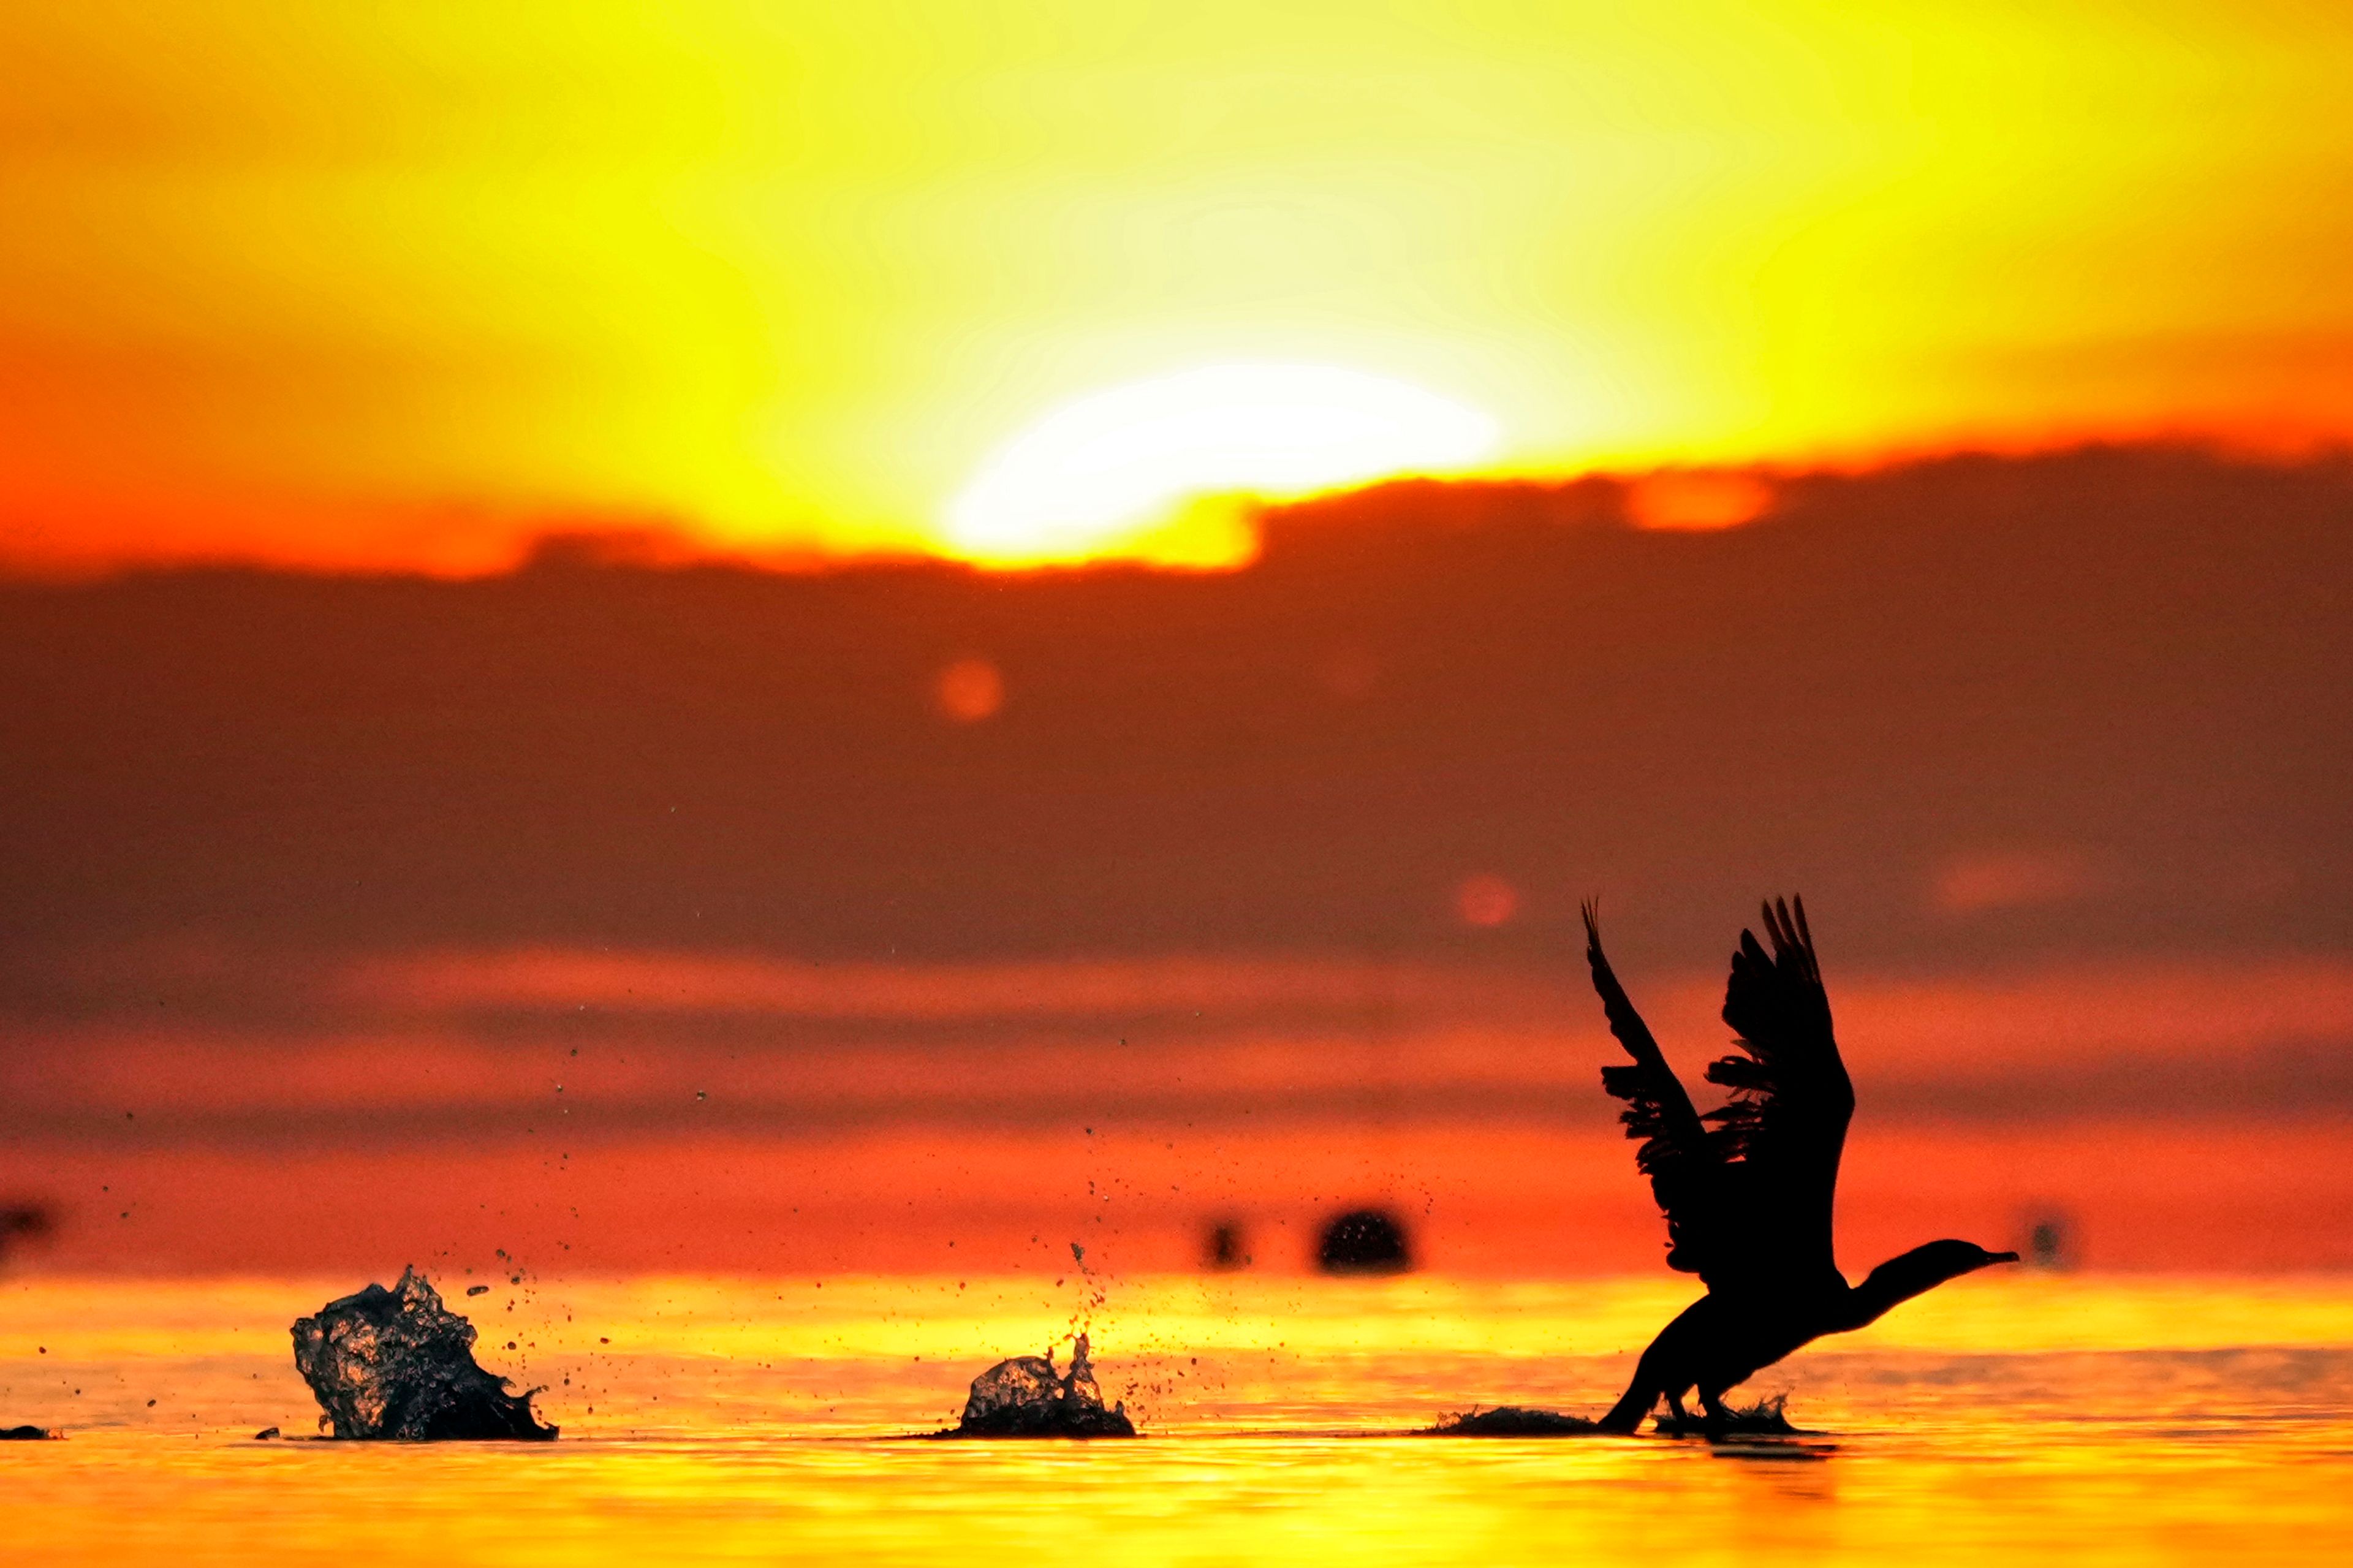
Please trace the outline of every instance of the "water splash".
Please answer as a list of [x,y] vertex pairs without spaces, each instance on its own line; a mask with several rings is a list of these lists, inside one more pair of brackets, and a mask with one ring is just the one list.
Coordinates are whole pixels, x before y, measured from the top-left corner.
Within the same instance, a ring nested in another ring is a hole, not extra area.
[[1787,1393],[1765,1397],[1749,1406],[1727,1405],[1723,1420],[1712,1424],[1697,1413],[1678,1423],[1671,1414],[1656,1417],[1654,1431],[1664,1436],[1808,1436],[1786,1418]]
[[1444,1436],[1554,1436],[1599,1434],[1600,1429],[1596,1421],[1542,1409],[1507,1405],[1451,1414],[1419,1435]]
[[518,1395],[509,1393],[509,1381],[480,1368],[471,1355],[477,1331],[464,1317],[448,1311],[433,1288],[410,1266],[391,1291],[377,1284],[326,1305],[316,1316],[298,1319],[291,1329],[296,1364],[324,1412],[322,1419],[337,1438],[408,1440],[491,1439],[553,1440],[558,1428],[540,1422],[529,1407],[533,1389]]
[[[1451,1414],[1418,1435],[1445,1436],[1556,1436],[1607,1434],[1594,1420],[1543,1409],[1505,1405]],[[1724,1419],[1712,1425],[1696,1414],[1678,1423],[1670,1413],[1656,1418],[1654,1432],[1663,1436],[1808,1436],[1786,1418],[1787,1394],[1767,1396],[1748,1406],[1727,1406]]]
[[1016,1357],[998,1363],[975,1379],[958,1426],[938,1436],[964,1437],[1133,1437],[1137,1434],[1122,1404],[1106,1408],[1092,1368],[1088,1337],[1082,1331],[1074,1339],[1071,1363],[1067,1373],[1056,1371],[1051,1345],[1043,1356]]

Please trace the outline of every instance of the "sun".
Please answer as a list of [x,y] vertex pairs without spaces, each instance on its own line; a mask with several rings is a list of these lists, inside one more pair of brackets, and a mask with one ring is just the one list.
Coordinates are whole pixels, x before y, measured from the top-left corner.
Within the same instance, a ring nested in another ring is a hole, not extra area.
[[1401,380],[1340,365],[1245,362],[1209,364],[1110,387],[1047,413],[993,453],[945,510],[942,542],[956,554],[987,564],[1024,565],[1116,555],[1176,564],[1219,565],[1246,558],[1251,547],[1236,498],[1282,500],[1398,475],[1460,470],[1490,459],[1498,445],[1498,425],[1489,415]]

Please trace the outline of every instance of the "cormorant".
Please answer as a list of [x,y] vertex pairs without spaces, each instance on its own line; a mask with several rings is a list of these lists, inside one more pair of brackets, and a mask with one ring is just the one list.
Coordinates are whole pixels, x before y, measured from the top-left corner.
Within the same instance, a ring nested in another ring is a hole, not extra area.
[[1833,1194],[1854,1094],[1833,1037],[1831,1013],[1801,900],[1763,906],[1771,954],[1746,929],[1733,958],[1722,1018],[1736,1032],[1737,1051],[1710,1065],[1706,1079],[1733,1091],[1727,1105],[1700,1115],[1604,958],[1593,906],[1584,907],[1590,969],[1611,1030],[1634,1061],[1603,1068],[1604,1089],[1627,1104],[1620,1120],[1641,1144],[1637,1160],[1668,1223],[1668,1266],[1701,1276],[1708,1292],[1672,1321],[1643,1352],[1628,1390],[1599,1424],[1607,1431],[1633,1433],[1662,1396],[1683,1426],[1684,1392],[1696,1388],[1709,1427],[1722,1426],[1725,1392],[1820,1336],[1863,1328],[1896,1305],[1957,1276],[2020,1256],[1952,1239],[1933,1241],[1883,1263],[1853,1288],[1838,1269],[1833,1252]]

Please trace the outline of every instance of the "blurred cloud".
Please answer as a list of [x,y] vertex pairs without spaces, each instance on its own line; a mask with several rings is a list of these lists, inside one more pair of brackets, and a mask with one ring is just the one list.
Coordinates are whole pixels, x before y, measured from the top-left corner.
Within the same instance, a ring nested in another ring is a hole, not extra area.
[[941,671],[934,690],[940,710],[957,723],[974,723],[995,716],[1005,701],[1005,683],[997,666],[984,658],[965,658],[953,662]]
[[2084,898],[2101,885],[2090,857],[2079,851],[2062,849],[2014,849],[1959,855],[1947,861],[1936,872],[1931,895],[1934,907],[1946,914],[1964,917],[2012,909],[2062,904]]
[[1773,487],[1767,479],[1751,473],[1669,470],[1639,478],[1627,489],[1626,513],[1638,527],[1668,531],[1712,531],[1750,523],[1768,510],[1776,498]]
[[[69,987],[16,1000],[5,1016],[16,1046],[0,1067],[0,1129],[149,1140],[206,1125],[274,1138],[271,1118],[352,1113],[612,1116],[630,1125],[1023,1124],[1055,1120],[1282,1115],[1607,1123],[1594,1074],[1615,1055],[1577,965],[1194,956],[1148,960],[934,963],[817,963],[749,955],[539,949],[326,961],[258,952],[215,963],[210,995],[190,994],[185,967],[150,967],[136,952],[84,955]],[[2353,960],[2107,961],[1936,977],[1879,973],[1836,959],[1829,963],[1844,1054],[1880,1114],[1908,1118],[2028,1118],[2093,1112],[2301,1111],[2353,1102]],[[1626,964],[1627,979],[1672,1057],[1692,1075],[1721,1047],[1721,974]]]
[[1478,873],[1465,879],[1456,887],[1454,898],[1456,910],[1464,923],[1476,928],[1493,928],[1508,922],[1519,910],[1520,893],[1508,880],[1491,873]]
[[[60,1267],[195,1267],[531,1237],[622,1267],[949,1264],[1108,1209],[1136,1247],[1184,1267],[1207,1214],[1303,1227],[1341,1195],[1429,1215],[1434,1260],[1549,1268],[1652,1259],[1658,1237],[1595,1076],[1614,1055],[1579,967],[1572,891],[1605,897],[1619,967],[1690,1079],[1722,1046],[1722,958],[1760,893],[1805,893],[1862,1101],[1842,1215],[1867,1237],[1922,1211],[2000,1236],[2032,1204],[2079,1215],[2103,1261],[2294,1263],[2345,1227],[2353,1005],[2346,821],[2353,468],[2148,447],[1783,476],[1764,516],[1712,532],[1633,527],[1622,482],[1402,484],[1268,512],[1255,564],[1217,575],[1107,568],[1014,576],[909,563],[794,574],[560,547],[479,582],[206,570],[0,587],[0,1191],[58,1206]],[[997,721],[958,727],[942,676],[975,662],[996,673]]]

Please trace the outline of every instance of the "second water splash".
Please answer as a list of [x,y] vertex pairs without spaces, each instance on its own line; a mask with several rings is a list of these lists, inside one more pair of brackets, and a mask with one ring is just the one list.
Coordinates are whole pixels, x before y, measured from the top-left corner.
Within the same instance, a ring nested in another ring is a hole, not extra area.
[[1082,1279],[1082,1299],[1071,1320],[1071,1360],[1067,1373],[1056,1368],[1050,1343],[1043,1356],[1018,1356],[997,1363],[975,1379],[957,1426],[934,1435],[940,1437],[1002,1438],[1054,1437],[1134,1437],[1138,1434],[1122,1402],[1106,1407],[1091,1363],[1089,1331],[1093,1312],[1103,1305],[1107,1292],[1086,1263],[1084,1247],[1074,1241],[1070,1247]]
[[1106,1408],[1092,1368],[1088,1338],[1082,1331],[1075,1339],[1069,1371],[1057,1372],[1050,1345],[1045,1355],[1017,1357],[997,1363],[974,1380],[959,1426],[937,1436],[958,1437],[1134,1437],[1137,1433],[1122,1403]]

